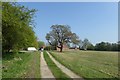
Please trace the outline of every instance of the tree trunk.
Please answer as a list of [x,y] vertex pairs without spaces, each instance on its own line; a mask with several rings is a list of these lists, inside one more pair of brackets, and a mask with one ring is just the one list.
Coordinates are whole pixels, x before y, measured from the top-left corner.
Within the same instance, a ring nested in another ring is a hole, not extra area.
[[60,51],[61,53],[63,48],[61,46]]
[[61,44],[60,51],[61,53],[63,49],[63,44]]

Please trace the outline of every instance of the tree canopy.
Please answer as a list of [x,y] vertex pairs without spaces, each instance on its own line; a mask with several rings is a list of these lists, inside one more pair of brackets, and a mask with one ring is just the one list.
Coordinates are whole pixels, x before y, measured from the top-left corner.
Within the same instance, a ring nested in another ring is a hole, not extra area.
[[62,52],[63,46],[65,43],[72,43],[77,44],[79,42],[79,38],[74,32],[73,34],[70,28],[70,26],[66,25],[60,25],[56,24],[58,25],[52,25],[51,27],[52,31],[50,31],[50,32],[46,34],[46,39],[49,43],[50,45],[60,48],[60,52]]
[[87,38],[86,38],[82,41],[81,39],[80,43],[79,48],[86,50],[89,48],[91,48],[93,46],[92,43],[91,44]]
[[97,43],[95,46],[95,50],[102,51],[120,51],[120,50],[119,47],[118,49],[119,45],[118,43],[114,43],[104,42],[99,42],[101,43]]
[[45,43],[42,41],[38,41],[38,46],[39,48],[45,46]]
[[89,43],[89,41],[86,37],[83,42],[83,46],[84,50],[87,50]]
[[34,22],[33,18],[36,11],[35,9],[31,9],[31,10],[27,8],[16,3],[14,3],[6,2],[2,4],[2,43],[3,51],[8,51],[12,49],[12,50],[17,49],[25,48],[29,46],[33,46],[37,47],[37,39],[33,30]]

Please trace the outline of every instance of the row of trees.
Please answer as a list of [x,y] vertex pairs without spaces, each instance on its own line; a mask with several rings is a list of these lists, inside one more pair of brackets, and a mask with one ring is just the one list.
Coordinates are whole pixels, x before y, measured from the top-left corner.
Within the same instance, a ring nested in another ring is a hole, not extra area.
[[[71,31],[70,26],[66,25],[52,25],[51,28],[52,29],[48,34],[47,32],[46,39],[51,46],[49,46],[46,48],[47,50],[54,49],[56,50],[56,48],[60,48],[60,52],[62,52],[63,46],[65,44],[69,45],[69,48],[77,48],[78,45],[79,47],[79,49],[87,50],[91,50],[106,51],[120,51],[120,46],[119,48],[120,44],[120,40],[118,43],[113,43],[105,42],[97,43],[95,46],[91,43],[90,43],[88,39],[84,39],[83,41],[79,39],[79,38],[76,34]],[[71,47],[70,44],[74,45]]]
[[6,2],[2,4],[2,48],[3,52],[7,52],[5,51],[9,52],[11,50],[17,50],[21,49],[26,48],[29,46],[33,46],[37,47],[38,46],[37,37],[36,37],[34,32],[33,29],[34,23],[33,25],[34,21],[33,18],[36,11],[35,9],[31,9],[31,10],[27,8],[16,3],[15,3]]
[[[102,42],[96,44],[95,46],[92,44],[86,39],[82,42],[83,44],[80,44],[83,46],[80,46],[80,49],[87,50],[91,50],[104,51],[120,51],[120,42],[116,43]],[[86,40],[87,40],[87,41],[86,42]],[[86,44],[84,44],[84,43],[85,43]]]
[[120,51],[120,44],[118,43],[114,43],[104,42],[100,42],[102,43],[97,43],[94,48],[95,50],[104,51]]

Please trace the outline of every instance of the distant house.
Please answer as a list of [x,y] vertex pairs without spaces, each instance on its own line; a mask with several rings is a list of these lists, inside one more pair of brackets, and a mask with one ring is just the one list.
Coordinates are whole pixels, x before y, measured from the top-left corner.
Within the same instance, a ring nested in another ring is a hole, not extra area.
[[77,47],[71,47],[68,49],[75,50],[79,50],[81,48]]
[[[63,44],[63,51],[68,51],[69,49],[69,47],[65,44]],[[57,47],[57,51],[60,51],[60,48]]]
[[36,51],[38,50],[34,47],[28,47],[27,50],[30,51]]

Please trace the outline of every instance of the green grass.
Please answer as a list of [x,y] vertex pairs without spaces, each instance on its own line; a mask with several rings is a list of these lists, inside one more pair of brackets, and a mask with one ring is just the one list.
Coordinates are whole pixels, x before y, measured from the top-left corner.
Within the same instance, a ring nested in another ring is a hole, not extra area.
[[2,64],[4,68],[2,70],[2,78],[40,78],[40,67],[39,69],[40,65],[40,54],[37,52],[33,52],[31,53],[9,53],[5,55],[3,55],[2,62]]
[[[32,57],[28,63],[27,62],[28,68],[28,69],[26,73],[27,74],[22,77],[30,78],[40,78],[40,53],[38,52],[34,52],[33,54],[32,52]],[[40,79],[38,79],[38,80],[39,80]]]
[[98,51],[64,51],[63,53],[55,52],[55,51],[51,53],[54,58],[59,61],[59,62],[67,67],[77,74],[83,77],[84,78],[88,78],[86,79],[93,78],[106,78],[104,79],[109,78],[109,79],[111,78],[113,80],[112,78],[117,79],[118,77],[118,52],[110,52],[100,51],[102,52]]
[[2,79],[2,59],[0,57],[0,80]]
[[46,51],[44,51],[44,55],[45,61],[46,61],[48,66],[53,74],[57,80],[62,80],[60,79],[65,80],[70,80],[70,77],[69,77],[58,68],[55,64],[50,58],[48,54],[47,55]]

